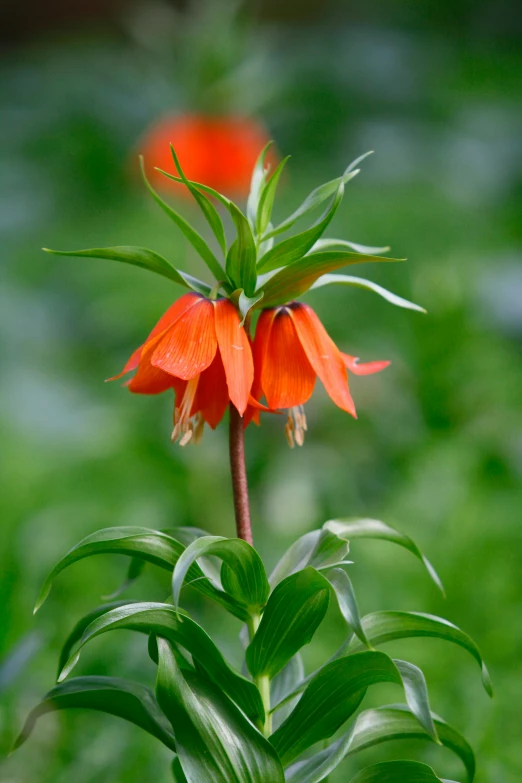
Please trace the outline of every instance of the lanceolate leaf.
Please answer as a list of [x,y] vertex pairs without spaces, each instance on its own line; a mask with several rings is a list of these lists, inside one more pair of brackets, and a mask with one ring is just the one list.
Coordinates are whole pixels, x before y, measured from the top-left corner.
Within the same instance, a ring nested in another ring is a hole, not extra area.
[[277,235],[289,229],[300,219],[318,207],[337,192],[341,184],[345,184],[359,173],[359,170],[354,170],[351,163],[342,176],[321,185],[312,191],[296,211],[281,223],[266,234],[265,238]]
[[172,763],[172,773],[175,783],[187,783],[187,779],[184,773],[182,768],[178,757],[176,756]]
[[146,562],[140,558],[132,558],[127,571],[127,577],[113,593],[102,596],[102,600],[107,601],[112,601],[116,599],[126,591],[141,575],[146,565]]
[[356,519],[354,520],[329,520],[323,527],[350,540],[358,538],[371,538],[389,541],[398,544],[409,551],[422,562],[431,578],[444,595],[444,589],[437,573],[430,562],[409,537],[380,521],[372,519]]
[[274,678],[271,683],[270,689],[271,697],[271,703],[276,704],[285,700],[284,706],[272,715],[274,732],[288,716],[294,707],[300,694],[286,702],[286,697],[294,691],[304,678],[305,672],[301,654],[297,653]]
[[[223,224],[219,214],[210,200],[190,181],[186,178],[172,144],[170,144],[171,152],[176,166],[182,180],[200,207],[221,248],[224,255],[227,251],[225,234]],[[223,271],[220,264],[219,266],[221,273]],[[221,279],[218,275],[216,279]]]
[[159,704],[173,725],[176,736],[176,748],[180,762],[188,783],[201,783],[206,780],[220,783],[284,783],[284,774],[277,756],[269,742],[262,736],[221,691],[196,673],[182,672],[179,668],[168,642],[158,638],[159,662],[156,694]]
[[[185,548],[179,541],[163,532],[141,527],[122,527],[105,528],[88,536],[66,554],[53,569],[45,581],[35,606],[35,613],[48,597],[54,579],[68,566],[90,555],[114,553],[139,557],[171,572]],[[187,582],[192,583],[197,590],[214,599],[242,620],[248,620],[249,614],[226,593],[218,589],[207,579],[198,565],[194,563],[187,574]]]
[[59,658],[57,676],[58,677],[71,657],[73,651],[82,638],[84,632],[89,625],[97,618],[113,609],[133,603],[133,601],[127,600],[125,601],[115,601],[104,604],[94,609],[78,621],[66,639],[62,647]]
[[[431,767],[418,762],[408,761],[392,761],[390,762],[383,762],[367,767],[350,780],[350,783],[441,783],[441,779],[435,774]],[[443,779],[442,783],[456,783],[453,781],[444,781]]]
[[[343,761],[345,757],[370,748],[388,741],[408,739],[431,740],[431,738],[422,728],[415,717],[405,705],[392,705],[384,707],[367,710],[359,715],[352,729],[326,748],[305,760],[296,762],[285,770],[285,780],[289,783],[320,783]],[[462,761],[468,773],[468,783],[472,783],[475,772],[475,760],[473,750],[462,735],[437,716],[432,715],[441,744],[453,751]]]
[[424,313],[426,313],[425,309],[397,295],[372,281],[357,277],[338,274],[325,274],[318,278],[311,287],[312,290],[329,285],[345,285],[358,287],[369,290],[379,295],[395,306]]
[[348,265],[366,262],[395,262],[401,260],[382,256],[366,255],[344,251],[327,250],[314,253],[310,253],[280,270],[263,285],[264,296],[263,307],[282,304],[300,296],[310,289],[317,279],[325,273]]
[[367,687],[378,682],[389,682],[401,684],[401,677],[391,658],[376,651],[368,651],[357,655],[344,657],[325,666],[310,682],[292,713],[272,736],[271,740],[283,763],[288,764],[308,748],[317,742],[330,737],[351,717],[364,697]]
[[270,147],[272,146],[273,142],[269,141],[260,154],[256,162],[253,172],[250,190],[247,203],[247,216],[253,231],[256,229],[257,215],[260,198],[266,181],[268,169],[265,164],[266,156]]
[[[140,157],[140,162],[142,174],[145,184],[155,201],[180,229],[191,244],[204,261],[217,280],[221,280],[225,278],[225,271],[203,237],[180,215],[164,201],[155,191],[150,184],[146,176],[143,159],[144,158]],[[205,196],[196,191],[199,199],[205,199],[217,217],[220,227],[220,231],[215,231],[223,250],[224,236],[224,230],[218,213]],[[226,243],[224,251],[226,253]]]
[[340,182],[332,202],[324,214],[312,227],[277,244],[258,261],[258,270],[263,273],[286,266],[301,259],[311,248],[325,230],[335,214],[344,194],[344,184]]
[[124,719],[138,726],[157,738],[173,751],[176,747],[172,730],[160,709],[152,693],[142,685],[114,677],[88,676],[74,678],[53,688],[30,713],[20,735],[15,743],[15,748],[19,747],[30,735],[38,718],[47,713],[60,709],[79,708],[101,711]]
[[87,627],[82,637],[80,648],[68,663],[62,673],[61,678],[66,676],[79,659],[80,650],[88,641],[108,631],[120,629],[134,630],[144,633],[151,633],[184,647],[201,665],[212,680],[229,695],[253,721],[263,721],[264,711],[259,693],[254,684],[236,672],[229,666],[216,646],[203,629],[186,615],[181,615],[171,606],[159,603],[136,603],[127,606],[116,608],[97,618]]
[[256,288],[256,249],[255,240],[248,220],[232,201],[229,210],[237,232],[237,237],[231,247],[227,256],[226,267],[226,272],[234,287],[243,288],[245,293],[249,297],[253,296]]
[[434,742],[441,744],[431,715],[427,687],[425,679],[421,669],[410,663],[402,660],[394,659],[394,662],[400,673],[404,688],[407,703],[411,711],[415,716],[421,726]]
[[[382,611],[369,614],[362,619],[362,625],[366,635],[373,645],[379,645],[385,642],[414,637],[431,637],[444,639],[459,645],[468,651],[475,659],[481,668],[484,687],[488,694],[492,696],[492,688],[489,673],[476,644],[468,635],[447,620],[432,615],[414,612],[388,611]],[[362,646],[357,639],[353,639],[348,648],[348,652],[357,652]]]
[[257,212],[257,216],[256,227],[258,235],[263,235],[267,229],[270,223],[274,201],[279,180],[285,165],[288,161],[290,156],[288,156],[281,161],[268,181],[264,184],[260,198],[259,205]]
[[202,183],[196,182],[192,180],[182,178],[167,172],[158,167],[155,167],[157,171],[169,179],[176,182],[184,184],[188,183],[199,191],[207,194],[215,198],[228,209],[229,209],[231,202],[228,198],[211,187]]
[[181,589],[191,566],[199,557],[211,555],[221,558],[223,562],[221,573],[221,579],[224,591],[229,595],[238,606],[248,610],[258,611],[267,601],[270,589],[263,563],[256,550],[243,540],[237,539],[227,539],[223,537],[206,536],[198,539],[189,546],[178,560],[173,573],[172,584],[174,603],[178,607]]
[[210,294],[211,286],[175,268],[164,258],[158,254],[145,248],[130,246],[116,246],[105,248],[94,248],[82,250],[61,251],[43,248],[45,252],[57,255],[75,257],[86,257],[112,260],[126,263],[143,268],[161,275],[179,284],[205,295]]
[[372,647],[366,636],[362,625],[355,595],[351,581],[345,571],[340,568],[334,568],[326,575],[335,592],[341,613],[349,626],[364,647],[371,649]]
[[314,530],[305,534],[295,541],[284,554],[276,565],[269,579],[272,588],[289,575],[305,567],[308,563],[310,556],[314,549],[321,534],[321,530]]
[[342,239],[324,238],[317,241],[312,248],[312,251],[338,248],[342,247],[346,247],[359,253],[368,254],[375,254],[380,255],[389,251],[391,247],[387,246],[376,247],[378,246],[368,246]]
[[[406,705],[392,705],[365,711],[358,716],[350,741],[347,753],[351,754],[371,747],[386,741],[404,739],[430,739],[429,735],[424,732],[416,719]],[[462,735],[439,717],[432,715],[441,743],[460,757],[466,769],[469,783],[473,781],[475,773],[475,757],[471,747]]]
[[246,652],[246,660],[248,668],[253,677],[266,676],[273,678],[303,646],[309,643],[327,611],[330,591],[328,581],[312,568],[307,568],[288,577],[278,585],[270,596],[262,616],[261,622],[249,647]]

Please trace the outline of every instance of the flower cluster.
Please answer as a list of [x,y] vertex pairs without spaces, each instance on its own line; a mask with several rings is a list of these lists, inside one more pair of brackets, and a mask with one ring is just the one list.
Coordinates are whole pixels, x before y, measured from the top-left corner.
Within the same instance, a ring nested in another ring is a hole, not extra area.
[[[200,207],[224,256],[222,261],[199,232],[165,202],[151,186],[142,167],[145,183],[154,199],[190,241],[216,278],[213,286],[173,267],[165,258],[149,250],[127,246],[77,251],[50,251],[64,254],[108,258],[144,267],[190,289],[166,311],[144,342],[132,355],[120,374],[137,371],[127,385],[132,393],[154,395],[172,389],[175,394],[173,439],[183,444],[199,441],[205,423],[215,429],[230,404],[235,407],[247,426],[252,420],[259,425],[261,411],[287,414],[285,431],[290,446],[303,444],[307,424],[303,407],[310,398],[318,377],[336,406],[356,417],[355,406],[349,390],[348,373],[366,375],[382,371],[390,362],[382,361],[359,364],[358,359],[338,349],[311,306],[296,300],[311,289],[333,284],[363,287],[372,291],[398,306],[418,310],[423,309],[366,279],[331,272],[358,262],[387,262],[395,260],[381,254],[390,248],[367,247],[344,240],[323,238],[323,234],[340,205],[346,184],[360,171],[355,167],[366,155],[353,162],[341,176],[316,188],[292,215],[275,227],[272,222],[272,210],[278,182],[287,160],[283,160],[269,177],[268,144],[255,164],[246,214],[232,201],[207,184],[188,180],[172,147],[172,155],[179,176],[159,170],[166,178],[183,186]],[[276,239],[329,199],[327,209],[311,227],[275,243]],[[229,246],[218,203],[230,217],[237,235]]]

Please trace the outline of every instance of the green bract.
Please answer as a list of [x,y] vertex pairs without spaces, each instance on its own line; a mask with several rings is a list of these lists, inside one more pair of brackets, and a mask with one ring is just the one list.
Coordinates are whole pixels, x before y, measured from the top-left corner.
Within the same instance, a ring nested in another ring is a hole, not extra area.
[[[441,585],[433,568],[412,540],[378,520],[328,521],[322,529],[305,534],[282,556],[269,581],[258,553],[245,541],[212,536],[196,528],[178,528],[167,532],[138,528],[109,528],[85,538],[60,561],[45,582],[37,605],[44,601],[56,576],[68,566],[91,554],[128,554],[135,579],[147,561],[172,572],[173,597],[163,604],[116,600],[92,610],[69,634],[60,657],[60,682],[29,715],[15,746],[29,737],[37,719],[53,709],[88,708],[123,718],[150,733],[176,754],[172,766],[173,780],[198,783],[320,783],[342,762],[346,765],[346,780],[400,783],[444,780],[422,763],[405,761],[376,764],[350,777],[349,758],[357,752],[394,739],[421,739],[446,746],[461,759],[468,782],[474,779],[475,761],[472,749],[460,733],[431,711],[425,677],[420,669],[407,661],[393,659],[376,647],[388,641],[415,636],[434,636],[463,646],[481,664],[485,687],[491,692],[488,674],[477,646],[464,632],[443,619],[414,612],[377,612],[360,617],[354,588],[346,570],[350,539],[379,537],[406,548],[424,564],[433,580]],[[86,676],[66,679],[78,660],[81,651],[91,639],[122,628],[149,636],[149,655],[157,666],[156,695],[140,684],[113,677]],[[244,675],[229,665],[215,643],[184,608],[184,586],[189,584],[244,623],[241,636],[247,636]],[[306,675],[299,650],[312,641],[325,616],[330,601],[337,607],[347,624],[345,643],[321,668]],[[405,702],[361,711],[369,687],[382,681],[396,685]],[[321,741],[327,745],[310,752]]]
[[[145,248],[121,246],[70,251],[44,250],[60,255],[100,258],[124,262],[147,269],[206,296],[213,296],[219,291],[233,301],[244,319],[250,310],[281,305],[302,295],[311,289],[333,284],[356,286],[376,293],[396,306],[424,312],[422,308],[368,280],[331,272],[356,263],[397,261],[380,254],[388,251],[389,247],[369,247],[342,239],[327,238],[323,235],[340,206],[346,186],[360,171],[357,166],[369,153],[361,156],[348,166],[342,175],[316,188],[290,216],[274,226],[272,216],[278,183],[288,158],[283,159],[271,175],[265,162],[270,143],[261,153],[255,167],[245,212],[226,196],[203,184],[188,179],[172,146],[171,150],[179,177],[160,170],[164,176],[185,186],[199,207],[211,232],[214,249],[199,231],[189,223],[153,189],[146,176],[144,161],[140,158],[142,174],[146,187],[154,200],[183,234],[206,265],[214,280],[204,282],[176,268],[159,254]],[[307,227],[295,231],[294,226],[322,208],[323,212]],[[228,242],[223,219],[226,215],[233,233]],[[283,237],[290,229],[294,231],[290,236]]]

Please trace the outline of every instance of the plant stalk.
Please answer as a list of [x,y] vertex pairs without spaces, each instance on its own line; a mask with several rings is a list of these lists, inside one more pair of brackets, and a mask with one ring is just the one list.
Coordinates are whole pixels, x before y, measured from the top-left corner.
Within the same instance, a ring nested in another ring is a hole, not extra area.
[[236,527],[238,537],[253,545],[247,478],[245,462],[244,431],[243,421],[234,405],[230,402],[229,409],[230,420],[229,427],[229,449]]

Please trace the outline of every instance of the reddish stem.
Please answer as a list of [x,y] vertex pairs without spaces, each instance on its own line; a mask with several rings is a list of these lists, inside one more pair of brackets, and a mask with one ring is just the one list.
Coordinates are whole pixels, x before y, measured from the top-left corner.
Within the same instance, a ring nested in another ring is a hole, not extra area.
[[229,447],[231,471],[237,536],[253,545],[247,478],[245,462],[244,433],[243,421],[234,405],[230,402],[229,409],[230,418],[229,429]]

